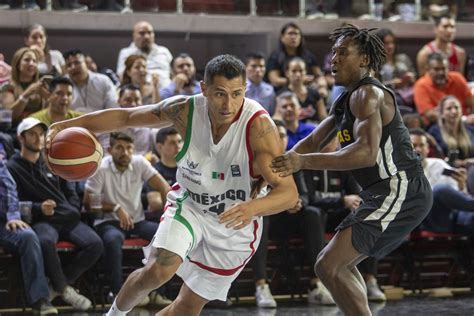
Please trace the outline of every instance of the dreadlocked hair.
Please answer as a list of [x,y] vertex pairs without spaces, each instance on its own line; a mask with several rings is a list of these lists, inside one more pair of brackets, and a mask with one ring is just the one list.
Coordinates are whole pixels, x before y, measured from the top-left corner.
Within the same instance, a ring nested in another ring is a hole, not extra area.
[[330,34],[329,38],[335,43],[340,37],[344,38],[348,37],[355,41],[359,49],[359,53],[366,54],[369,58],[369,68],[377,72],[379,71],[386,58],[386,52],[383,41],[377,36],[372,32],[378,29],[374,28],[359,28],[351,24],[347,24],[347,25],[337,28]]

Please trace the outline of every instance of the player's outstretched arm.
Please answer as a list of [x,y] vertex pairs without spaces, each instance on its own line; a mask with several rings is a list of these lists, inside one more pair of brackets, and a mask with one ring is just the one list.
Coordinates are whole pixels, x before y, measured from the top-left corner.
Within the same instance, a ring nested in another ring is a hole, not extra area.
[[270,164],[273,158],[282,154],[281,144],[281,140],[275,125],[268,115],[264,115],[257,118],[252,124],[250,131],[250,142],[254,158],[254,162],[253,166],[255,174],[260,174],[272,188],[271,192],[266,196],[235,205],[219,215],[221,223],[225,223],[227,227],[232,227],[239,229],[249,224],[254,216],[268,215],[277,213],[294,207],[298,201],[298,194],[296,186],[292,177],[285,178],[279,177],[271,171]]
[[326,145],[336,136],[336,132],[335,119],[334,115],[329,115],[318,125],[312,133],[297,143],[292,149],[294,151],[301,154],[305,154],[309,153],[318,152]]
[[301,169],[324,170],[350,170],[373,166],[376,162],[378,150],[382,132],[382,120],[380,108],[383,103],[384,95],[383,91],[375,86],[366,85],[361,87],[352,94],[350,102],[351,111],[354,115],[356,119],[353,126],[354,142],[338,151],[330,153],[320,153],[300,154],[294,151],[291,151],[282,156],[275,158],[272,162],[271,167],[273,172],[285,177]]
[[60,131],[66,128],[73,127],[83,127],[94,133],[98,133],[109,132],[129,127],[165,127],[174,124],[180,133],[184,133],[186,129],[189,97],[177,96],[162,101],[161,103],[131,108],[124,108],[110,109],[88,113],[80,117],[55,123],[50,126],[46,139],[46,148],[49,148],[51,139]]

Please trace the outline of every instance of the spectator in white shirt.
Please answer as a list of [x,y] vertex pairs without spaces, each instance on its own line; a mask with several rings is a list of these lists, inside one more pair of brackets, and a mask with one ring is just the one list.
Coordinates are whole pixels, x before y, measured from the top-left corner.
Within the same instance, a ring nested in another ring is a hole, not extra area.
[[80,112],[88,113],[94,111],[117,107],[117,94],[114,86],[111,80],[106,76],[102,74],[93,72],[88,70],[85,60],[85,56],[83,52],[77,49],[73,49],[64,53],[64,58],[66,62],[66,67],[68,76],[73,82],[73,95],[74,97],[71,106],[72,109]]
[[148,22],[144,21],[140,21],[134,25],[133,34],[133,42],[127,47],[120,50],[117,65],[117,73],[119,76],[123,75],[125,68],[125,61],[127,57],[133,54],[139,54],[144,55],[147,59],[147,69],[150,74],[154,74],[155,73],[159,75],[159,79],[160,87],[164,87],[170,83],[170,63],[172,59],[172,55],[166,47],[157,45],[155,42],[155,37],[152,25]]
[[142,156],[134,155],[133,139],[126,134],[118,132],[111,135],[109,151],[110,155],[103,159],[100,167],[96,174],[88,179],[85,186],[84,205],[90,211],[90,193],[102,194],[102,211],[104,215],[103,219],[96,219],[93,224],[104,243],[104,257],[105,269],[111,292],[108,297],[112,298],[118,292],[122,284],[122,245],[125,238],[129,238],[133,235],[151,241],[158,227],[158,223],[146,220],[141,198],[142,187],[146,183],[160,193],[151,197],[158,200],[148,204],[158,207],[152,211],[161,211],[168,192],[170,188],[165,179]]

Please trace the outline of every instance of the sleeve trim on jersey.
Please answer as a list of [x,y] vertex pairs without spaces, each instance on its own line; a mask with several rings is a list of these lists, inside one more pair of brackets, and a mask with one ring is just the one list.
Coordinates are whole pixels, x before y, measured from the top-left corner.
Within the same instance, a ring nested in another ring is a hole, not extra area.
[[253,171],[253,152],[250,145],[250,129],[253,122],[258,116],[265,114],[268,112],[264,110],[260,110],[258,111],[252,115],[252,117],[248,120],[246,128],[246,147],[249,159],[249,171],[252,178],[255,178]]
[[181,160],[184,156],[186,153],[189,146],[191,140],[192,126],[193,119],[194,103],[194,96],[189,99],[189,108],[187,124],[186,133],[184,142],[183,146],[181,150],[177,155],[175,159],[177,162]]

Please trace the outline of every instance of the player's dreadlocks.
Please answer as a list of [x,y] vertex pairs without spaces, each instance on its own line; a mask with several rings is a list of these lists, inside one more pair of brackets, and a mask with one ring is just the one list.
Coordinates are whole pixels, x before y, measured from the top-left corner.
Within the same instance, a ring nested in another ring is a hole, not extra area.
[[369,68],[377,72],[379,71],[381,66],[384,62],[386,57],[386,51],[383,43],[372,31],[376,30],[376,28],[366,29],[368,28],[359,28],[351,24],[348,24],[344,26],[336,29],[331,33],[329,38],[334,42],[340,38],[344,38],[349,37],[353,39],[359,48],[359,53],[366,54],[369,58]]

